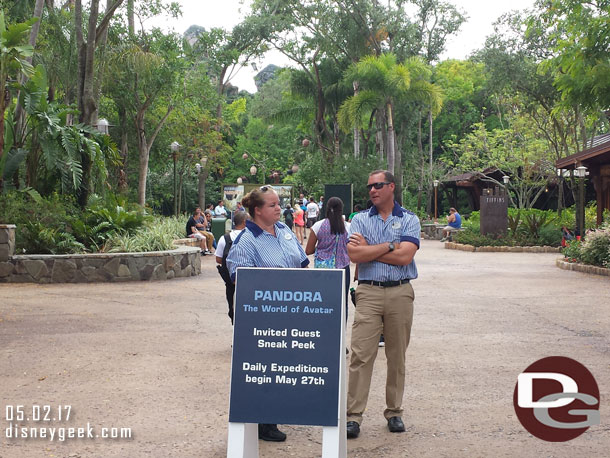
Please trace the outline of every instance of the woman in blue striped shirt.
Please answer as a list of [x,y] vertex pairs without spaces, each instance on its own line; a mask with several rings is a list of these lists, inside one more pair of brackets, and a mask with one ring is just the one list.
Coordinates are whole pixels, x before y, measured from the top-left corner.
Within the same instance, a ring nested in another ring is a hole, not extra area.
[[[263,186],[259,189],[253,190],[242,199],[242,205],[246,208],[252,219],[246,222],[246,227],[235,240],[227,258],[227,266],[234,282],[237,267],[257,267],[290,268],[307,267],[309,261],[301,245],[297,240],[295,234],[285,225],[280,220],[282,210],[278,195],[270,186]],[[278,429],[276,424],[259,424],[258,429],[259,439],[278,442],[286,440],[286,435]]]

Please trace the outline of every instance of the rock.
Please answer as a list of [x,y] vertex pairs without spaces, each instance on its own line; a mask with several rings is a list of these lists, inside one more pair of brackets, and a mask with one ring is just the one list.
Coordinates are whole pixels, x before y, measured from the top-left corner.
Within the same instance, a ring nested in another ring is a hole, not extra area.
[[156,266],[155,267],[152,273],[150,280],[165,280],[167,276],[165,269],[163,265],[160,264]]
[[150,264],[146,265],[139,270],[139,276],[141,280],[145,281],[150,280],[153,274],[155,266]]
[[15,254],[9,249],[9,244],[7,243],[2,243],[4,244],[0,244],[0,261],[7,261],[11,255]]
[[121,264],[118,269],[118,277],[131,277],[131,272],[128,266],[124,264]]
[[23,261],[26,272],[34,278],[34,280],[38,280],[43,277],[48,275],[48,270],[44,261],[40,260],[27,260]]
[[13,263],[9,262],[0,262],[0,277],[6,277],[13,273],[15,268]]
[[167,256],[164,258],[164,262],[165,270],[168,271],[172,270],[174,268],[175,262],[174,256]]
[[73,261],[61,259],[62,260],[56,260],[53,266],[52,275],[52,281],[55,283],[61,283],[70,282],[74,281],[76,270],[76,265]]
[[181,255],[180,263],[180,267],[183,271],[187,266],[191,265],[190,264],[187,254],[183,254],[184,255]]
[[120,257],[116,257],[110,260],[111,261],[106,262],[103,268],[105,270],[113,276],[118,276],[119,269],[120,263]]

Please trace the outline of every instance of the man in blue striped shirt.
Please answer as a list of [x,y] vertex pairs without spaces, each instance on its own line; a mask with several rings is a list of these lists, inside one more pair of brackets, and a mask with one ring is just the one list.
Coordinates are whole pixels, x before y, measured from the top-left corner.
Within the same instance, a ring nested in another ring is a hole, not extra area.
[[369,210],[354,215],[349,232],[348,252],[351,261],[358,264],[358,286],[356,292],[356,311],[352,331],[347,408],[347,438],[358,438],[363,413],[366,407],[374,363],[377,353],[380,334],[384,335],[387,361],[386,406],[384,413],[390,432],[405,432],[405,427],[402,418],[402,405],[405,377],[405,354],[409,342],[413,315],[414,290],[409,282],[417,277],[417,269],[413,258],[420,245],[420,223],[418,217],[401,207],[393,198],[396,187],[394,176],[389,171],[377,170],[369,175],[367,187],[373,205]]

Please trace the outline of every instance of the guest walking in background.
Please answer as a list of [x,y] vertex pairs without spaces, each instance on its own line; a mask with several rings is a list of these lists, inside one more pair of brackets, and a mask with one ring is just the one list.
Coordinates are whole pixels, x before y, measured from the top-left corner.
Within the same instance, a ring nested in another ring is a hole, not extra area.
[[347,320],[347,309],[350,278],[350,262],[347,250],[349,223],[345,222],[343,216],[343,203],[341,199],[337,197],[331,197],[326,204],[326,218],[315,223],[312,227],[310,233],[310,237],[307,243],[305,251],[308,255],[315,253],[315,258],[314,266],[319,267],[336,268],[345,270],[345,296],[346,318]]
[[294,205],[294,220],[295,230],[296,236],[300,244],[303,244],[304,236],[304,228],[305,224],[304,217],[305,212],[301,209],[299,205]]

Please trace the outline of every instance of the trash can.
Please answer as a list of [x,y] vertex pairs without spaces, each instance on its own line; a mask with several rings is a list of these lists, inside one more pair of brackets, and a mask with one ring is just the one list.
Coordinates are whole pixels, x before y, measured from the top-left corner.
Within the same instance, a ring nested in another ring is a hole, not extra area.
[[214,217],[212,220],[212,233],[217,243],[220,239],[226,232],[225,228],[227,219],[223,217]]

